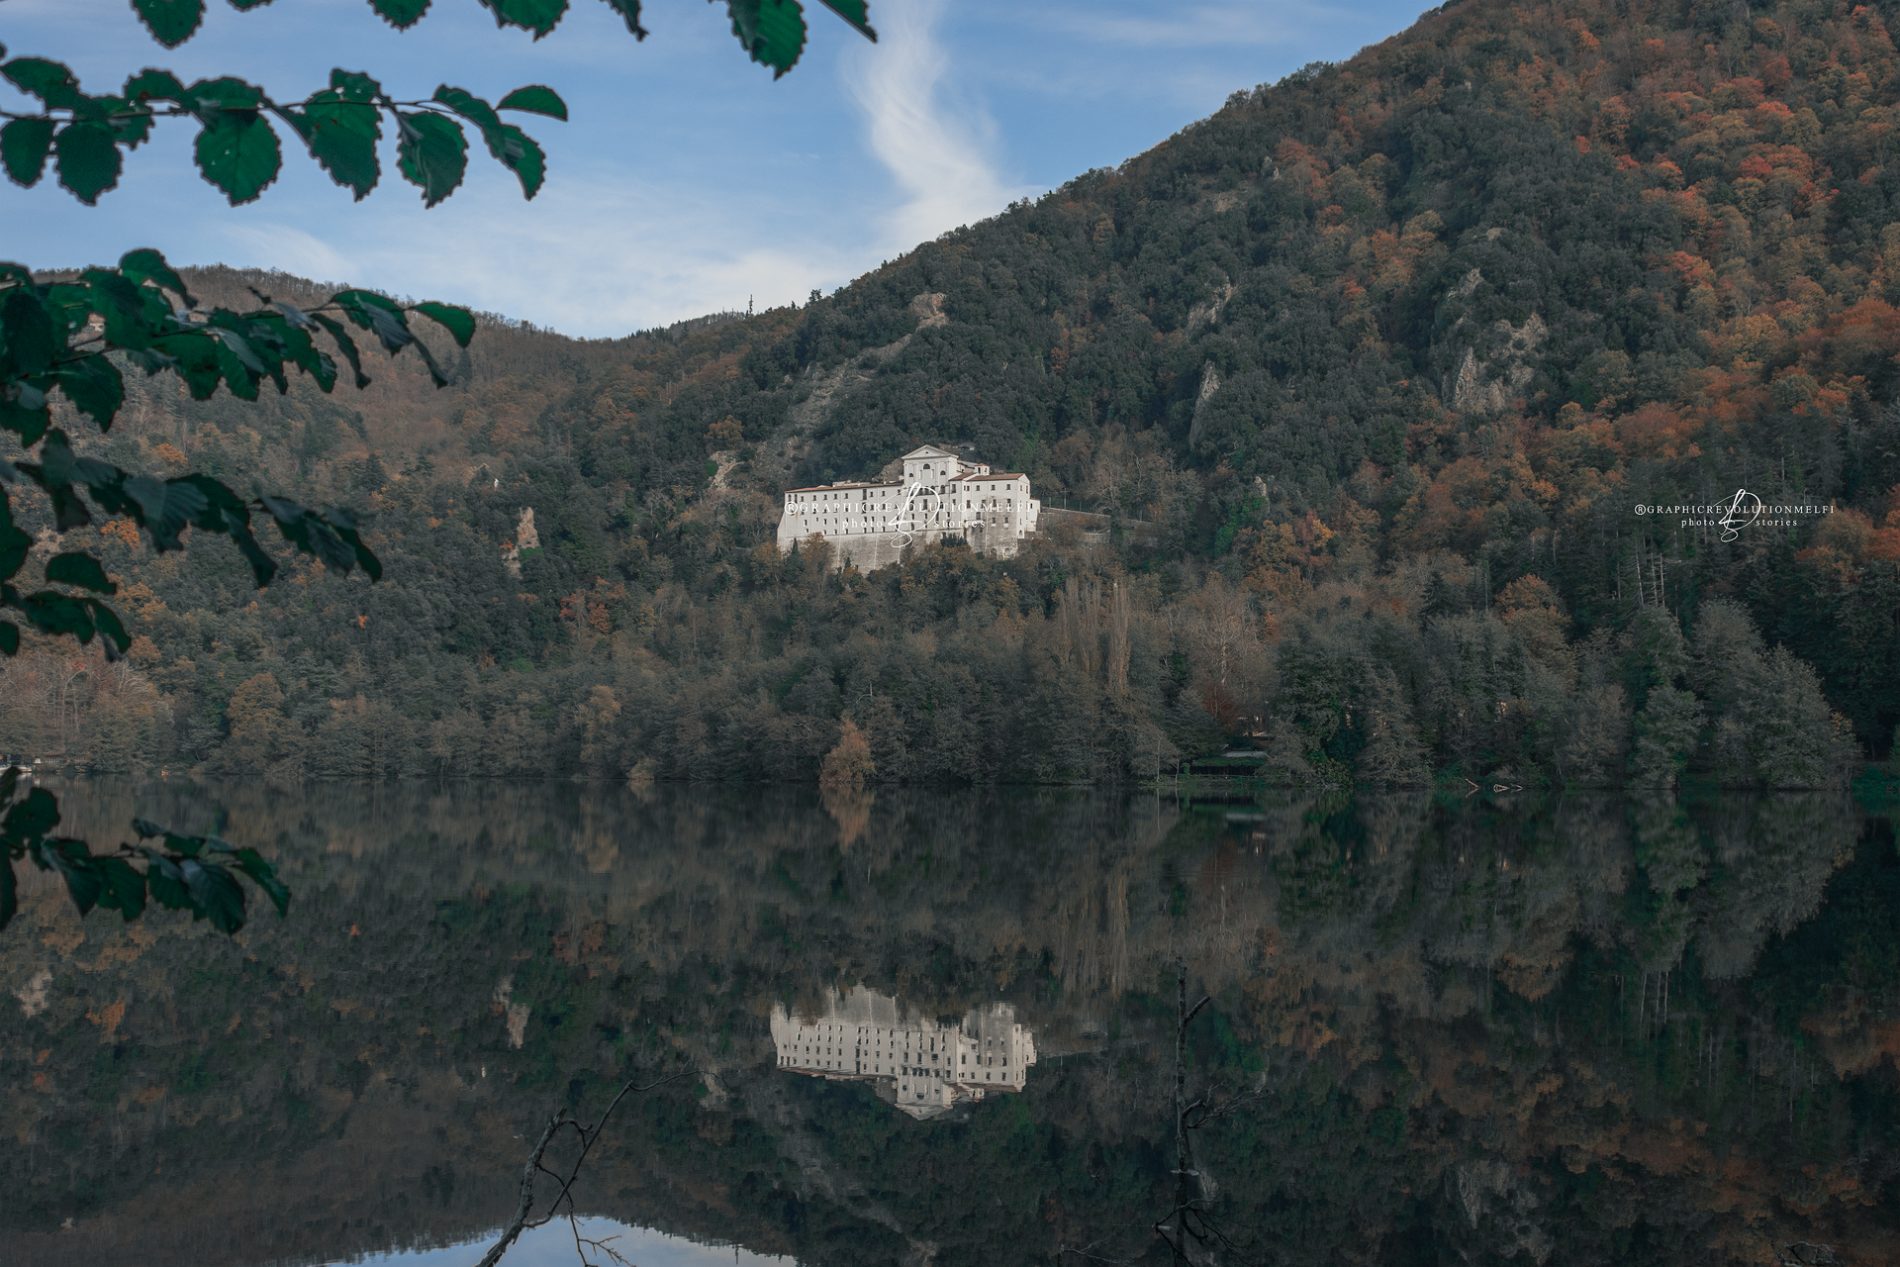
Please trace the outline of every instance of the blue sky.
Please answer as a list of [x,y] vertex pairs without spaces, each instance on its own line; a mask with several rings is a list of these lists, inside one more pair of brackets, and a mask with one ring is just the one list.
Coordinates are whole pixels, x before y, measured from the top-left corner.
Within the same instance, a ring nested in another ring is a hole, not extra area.
[[[582,1235],[600,1241],[614,1236],[613,1248],[630,1262],[647,1267],[792,1267],[792,1259],[760,1255],[734,1247],[702,1245],[649,1229],[636,1228],[597,1217],[585,1217],[580,1220]],[[504,1258],[507,1267],[574,1267],[577,1258],[572,1229],[564,1220],[524,1232]],[[431,1250],[395,1251],[347,1260],[329,1267],[468,1267],[493,1241],[500,1229],[476,1241]],[[600,1261],[610,1261],[606,1254],[594,1254]]]
[[[191,124],[174,122],[129,159],[123,183],[88,210],[48,182],[29,192],[0,181],[0,255],[38,268],[108,261],[132,246],[157,246],[175,262],[261,266],[480,307],[582,336],[614,335],[716,310],[799,302],[814,288],[830,291],[929,238],[1051,188],[1088,168],[1117,164],[1217,108],[1232,91],[1275,80],[1312,60],[1338,60],[1409,25],[1422,7],[1414,0],[1335,4],[1290,0],[871,0],[876,46],[808,0],[812,39],[801,65],[780,81],[745,60],[719,7],[692,0],[648,0],[643,13],[651,38],[638,44],[599,0],[579,0],[559,29],[538,43],[519,30],[499,30],[475,0],[442,0],[406,35],[385,28],[363,0],[282,0],[242,15],[214,0],[204,29],[180,50],[164,51],[133,21],[127,0],[0,0],[0,39],[13,55],[43,55],[71,63],[91,91],[117,87],[130,71],[156,64],[190,77],[235,73],[289,99],[323,85],[332,66],[368,71],[397,95],[423,97],[444,81],[494,99],[521,83],[550,83],[569,100],[571,123],[523,116],[550,153],[548,185],[532,204],[477,145],[467,185],[429,212],[385,153],[385,183],[358,205],[286,138],[286,174],[256,202],[235,210],[188,171]],[[20,104],[0,85],[0,107]]]

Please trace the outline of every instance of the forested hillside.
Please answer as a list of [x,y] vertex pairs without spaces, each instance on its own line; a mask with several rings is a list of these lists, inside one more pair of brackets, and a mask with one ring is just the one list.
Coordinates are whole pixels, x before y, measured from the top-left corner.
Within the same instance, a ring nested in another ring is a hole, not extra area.
[[[1668,784],[1698,772],[1731,784],[1819,785],[1889,751],[1900,710],[1900,67],[1882,5],[1605,0],[1545,5],[1466,0],[1356,58],[1250,92],[1151,152],[931,244],[806,307],[587,344],[491,319],[442,392],[390,365],[368,392],[265,403],[141,397],[106,446],[123,465],[236,473],[365,509],[388,576],[379,585],[308,575],[260,594],[216,547],[152,560],[130,530],[108,546],[139,645],[117,666],[45,652],[8,663],[0,743],[84,754],[101,766],[169,765],[324,777],[472,772],[812,779],[848,717],[866,733],[879,779],[985,780],[1137,777],[1251,732],[1286,777],[1412,782],[1438,771],[1579,784]],[[1050,534],[1012,562],[942,548],[869,576],[829,571],[822,548],[781,559],[771,543],[780,488],[870,472],[924,440],[1030,475],[1047,504],[1104,510],[1121,521],[1106,545]],[[1635,508],[1728,502],[1737,493],[1831,512],[1725,530]],[[193,279],[205,291],[299,293],[304,282],[213,272]]]

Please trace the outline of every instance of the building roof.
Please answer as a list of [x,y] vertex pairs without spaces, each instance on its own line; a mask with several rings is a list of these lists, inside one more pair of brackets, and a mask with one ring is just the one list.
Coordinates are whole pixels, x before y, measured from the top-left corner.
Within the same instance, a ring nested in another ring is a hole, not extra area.
[[983,474],[970,474],[957,477],[958,481],[1010,480],[1027,479],[1026,475],[1019,473],[993,473]]
[[788,493],[815,491],[844,491],[875,488],[897,488],[903,486],[898,482],[877,482],[873,483],[841,483],[817,486],[810,486],[785,490]]
[[929,458],[953,458],[957,455],[932,445],[924,445],[904,455],[902,460],[907,461],[914,459]]

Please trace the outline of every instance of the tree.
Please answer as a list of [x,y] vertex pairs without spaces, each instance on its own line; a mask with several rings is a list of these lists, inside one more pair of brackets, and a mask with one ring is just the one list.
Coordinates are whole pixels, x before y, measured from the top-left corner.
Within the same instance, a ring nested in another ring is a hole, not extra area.
[[842,720],[838,742],[826,755],[823,761],[820,776],[821,785],[830,788],[861,787],[874,777],[876,769],[869,742],[864,733],[848,715]]
[[[12,433],[18,453],[0,463],[0,476],[36,487],[58,532],[92,524],[96,515],[125,517],[158,552],[184,548],[187,529],[228,537],[241,550],[260,589],[281,570],[253,529],[268,522],[288,544],[336,571],[382,575],[354,514],[342,507],[313,508],[280,494],[243,495],[207,474],[160,475],[126,470],[95,456],[97,445],[65,428],[83,418],[104,435],[128,399],[125,370],[178,377],[195,400],[209,400],[222,385],[240,400],[255,401],[266,382],[285,394],[293,371],[331,392],[343,361],[358,389],[369,384],[357,338],[365,335],[389,354],[417,354],[438,388],[449,382],[440,357],[410,322],[420,316],[465,350],[477,331],[468,309],[435,302],[403,304],[370,290],[346,289],[316,307],[301,307],[256,291],[257,309],[202,308],[178,272],[155,250],[136,250],[113,267],[42,279],[20,264],[0,263],[0,427]],[[199,125],[193,158],[199,174],[235,206],[255,200],[282,169],[281,122],[331,178],[361,199],[379,182],[384,118],[393,121],[398,169],[432,207],[457,189],[466,169],[469,125],[532,199],[542,186],[546,154],[502,112],[566,119],[567,105],[551,87],[528,84],[491,103],[447,84],[425,99],[397,99],[367,74],[334,70],[327,86],[298,101],[280,101],[236,76],[185,81],[163,69],[141,69],[116,92],[88,93],[67,65],[38,56],[11,57],[0,46],[0,78],[39,102],[38,110],[3,112],[0,165],[14,183],[31,188],[51,170],[62,187],[89,206],[117,185],[127,154],[147,142],[158,123],[189,118]],[[0,928],[16,911],[17,862],[60,873],[82,914],[101,905],[135,919],[150,897],[231,931],[243,926],[245,899],[235,875],[249,876],[285,911],[288,893],[256,852],[136,822],[138,839],[163,839],[163,849],[132,843],[99,855],[84,841],[50,834],[60,821],[56,797],[37,788],[15,803],[16,775],[1,780]],[[18,654],[23,632],[102,645],[112,659],[130,650],[133,635],[104,599],[118,592],[94,550],[65,551],[44,563],[44,587],[25,592],[17,585],[34,539],[17,521],[10,492],[0,490],[0,620],[0,654]],[[798,62],[807,29],[798,0],[726,0],[733,31],[750,58],[781,76]],[[263,745],[257,760],[276,765],[291,755],[272,726],[274,680],[263,674],[246,683],[233,728]],[[202,22],[206,0],[134,0],[132,8],[156,40],[171,49],[191,38]],[[568,0],[479,0],[501,24],[545,36],[568,11]],[[373,13],[401,30],[416,24],[430,0],[369,0]],[[844,21],[873,40],[865,0],[823,0]],[[604,0],[640,39],[639,0]],[[240,11],[269,0],[229,0]]]
[[578,709],[581,737],[580,761],[590,770],[603,770],[615,765],[618,751],[616,723],[623,709],[612,687],[604,684],[591,687]]
[[1703,710],[1691,693],[1673,686],[1663,685],[1652,688],[1647,702],[1635,719],[1636,738],[1630,761],[1629,780],[1636,786],[1661,788],[1674,787],[1694,751],[1703,724]]
[[234,691],[226,707],[230,741],[229,758],[239,770],[262,772],[276,771],[301,756],[302,735],[293,728],[283,712],[284,695],[277,679],[270,672],[261,672],[245,680]]

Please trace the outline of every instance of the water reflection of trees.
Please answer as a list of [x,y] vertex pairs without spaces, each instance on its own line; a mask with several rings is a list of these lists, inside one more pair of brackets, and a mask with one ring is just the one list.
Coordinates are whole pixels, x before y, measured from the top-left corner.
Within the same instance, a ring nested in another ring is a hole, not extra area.
[[[229,1214],[230,1236],[150,1233],[148,1261],[236,1262],[467,1235],[498,1219],[526,1132],[558,1103],[581,1104],[640,1062],[687,1057],[708,1073],[701,1087],[630,1104],[624,1150],[601,1164],[598,1212],[829,1262],[889,1262],[933,1247],[939,1262],[994,1261],[999,1248],[1094,1244],[1125,1257],[1158,1252],[1148,1227],[1169,1204],[1171,1012],[1177,961],[1214,999],[1193,1035],[1193,1076],[1256,1099],[1201,1132],[1223,1228],[1287,1254],[1403,1258],[1412,1241],[1477,1262],[1596,1244],[1612,1259],[1637,1242],[1699,1262],[1708,1247],[1795,1237],[1870,1247],[1891,1231],[1857,1196],[1891,1181],[1892,1152],[1855,1133],[1869,1103],[1892,1109],[1894,970],[1836,947],[1849,918],[1863,942],[1890,908],[1858,900],[1892,831],[1824,798],[1444,803],[1421,796],[1199,810],[1070,794],[709,795],[658,788],[643,796],[499,785],[283,792],[251,788],[124,790],[95,785],[65,799],[74,830],[102,839],[139,809],[269,847],[298,892],[291,921],[261,920],[231,944],[173,926],[79,925],[48,891],[30,893],[19,937],[0,948],[0,1012],[49,964],[48,1004],[0,1048],[0,1120],[17,1125],[0,1231],[24,1236],[75,1215],[75,1232],[30,1243],[57,1264],[110,1250],[113,1223],[150,1196],[133,1176],[161,1169]],[[770,1009],[862,983],[944,1017],[1005,1001],[1034,1029],[1045,1060],[1022,1095],[940,1124],[970,1165],[952,1173],[861,1087],[771,1083]],[[272,1221],[245,1215],[235,1177],[287,1204]]]

